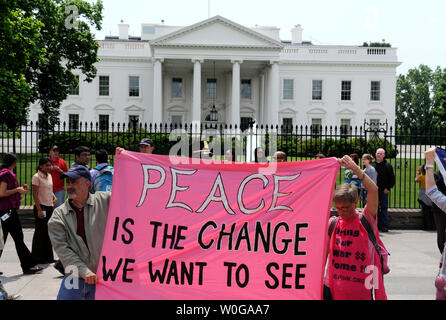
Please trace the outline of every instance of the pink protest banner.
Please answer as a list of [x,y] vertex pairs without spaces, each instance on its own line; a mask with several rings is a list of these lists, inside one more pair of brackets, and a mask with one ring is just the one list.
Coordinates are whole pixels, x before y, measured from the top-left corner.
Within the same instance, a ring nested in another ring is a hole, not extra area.
[[99,283],[96,289],[96,299],[219,300],[263,300],[320,299],[322,294],[329,212],[339,166],[335,158],[288,163],[270,164],[245,163],[221,164],[178,164],[179,157],[171,162],[169,157],[124,151],[116,156],[114,183],[104,242],[98,271]]

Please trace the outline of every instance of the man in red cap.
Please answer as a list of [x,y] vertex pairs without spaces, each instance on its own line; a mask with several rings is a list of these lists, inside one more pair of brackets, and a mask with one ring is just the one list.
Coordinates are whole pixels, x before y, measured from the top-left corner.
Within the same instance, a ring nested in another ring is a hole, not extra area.
[[60,179],[61,175],[68,171],[67,163],[59,156],[59,147],[55,145],[50,149],[49,153],[51,161],[51,169],[50,173],[52,177],[53,183],[53,192],[57,199],[57,203],[55,207],[56,208],[64,202],[65,198],[65,187],[64,180]]

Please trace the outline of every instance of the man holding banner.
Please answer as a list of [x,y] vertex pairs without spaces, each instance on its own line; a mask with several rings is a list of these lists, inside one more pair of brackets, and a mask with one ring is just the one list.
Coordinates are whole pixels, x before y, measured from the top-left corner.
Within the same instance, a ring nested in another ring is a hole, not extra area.
[[[446,173],[445,169],[446,163],[446,150],[439,148],[432,148],[425,152],[426,164],[426,195],[434,202],[433,206],[433,211],[436,229],[437,229],[437,243],[440,253],[443,253],[444,247],[446,240],[446,216],[445,212],[446,194]],[[439,169],[437,172],[433,172],[434,161],[436,162]]]
[[111,192],[98,192],[90,195],[89,190],[91,182],[91,176],[89,170],[84,166],[79,166],[73,166],[60,177],[66,178],[68,198],[63,204],[56,209],[48,223],[49,235],[54,249],[65,268],[66,274],[62,281],[57,300],[95,300],[95,286],[98,282],[97,271],[108,214]]
[[[439,148],[432,148],[425,152],[426,164],[426,192],[429,198],[441,209],[443,214],[446,214],[446,195],[439,191],[436,184],[433,171],[434,169],[434,159],[444,179],[446,180],[446,150]],[[446,241],[443,245],[442,256],[440,263],[440,270],[435,282],[436,290],[436,300],[446,300],[446,267],[445,269],[446,261],[446,253],[443,251],[446,246]],[[445,230],[439,230],[437,232],[443,232],[436,237],[444,239]]]

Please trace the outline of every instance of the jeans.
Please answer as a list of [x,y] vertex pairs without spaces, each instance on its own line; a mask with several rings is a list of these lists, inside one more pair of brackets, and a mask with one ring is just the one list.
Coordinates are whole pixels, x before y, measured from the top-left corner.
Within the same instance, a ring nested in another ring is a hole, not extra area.
[[57,300],[95,300],[95,285],[86,284],[84,279],[80,278],[76,278],[70,275],[65,275],[62,281],[57,298]]
[[388,194],[384,194],[384,191],[379,191],[379,196],[378,217],[378,229],[380,230],[384,228],[388,228]]
[[54,208],[56,208],[60,206],[60,205],[64,203],[65,199],[65,189],[64,189],[54,192],[54,194],[56,197],[58,201]]

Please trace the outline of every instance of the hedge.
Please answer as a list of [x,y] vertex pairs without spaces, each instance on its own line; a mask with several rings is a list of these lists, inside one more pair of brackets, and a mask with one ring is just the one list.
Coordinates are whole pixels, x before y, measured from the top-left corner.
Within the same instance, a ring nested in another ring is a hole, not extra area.
[[309,139],[303,140],[294,148],[286,152],[291,156],[308,157],[312,157],[319,153],[322,153],[328,157],[341,157],[347,154],[357,153],[361,157],[363,154],[368,153],[372,155],[375,155],[377,148],[383,148],[386,152],[386,158],[395,158],[398,153],[395,145],[393,145],[388,141],[382,138],[372,138],[367,141],[363,138],[346,139],[346,138],[337,139],[331,138],[324,139],[318,138],[313,138]]
[[169,134],[165,133],[159,134],[146,134],[142,132],[108,133],[85,132],[81,133],[56,133],[47,135],[40,140],[39,145],[39,153],[48,153],[52,145],[57,145],[62,153],[74,153],[74,149],[79,146],[84,146],[89,147],[92,152],[99,149],[105,149],[110,154],[114,154],[116,147],[122,147],[128,150],[134,151],[138,151],[139,143],[142,138],[149,138],[153,140],[155,145],[155,150],[157,154],[168,154],[171,147],[178,142],[174,141],[169,141]]

